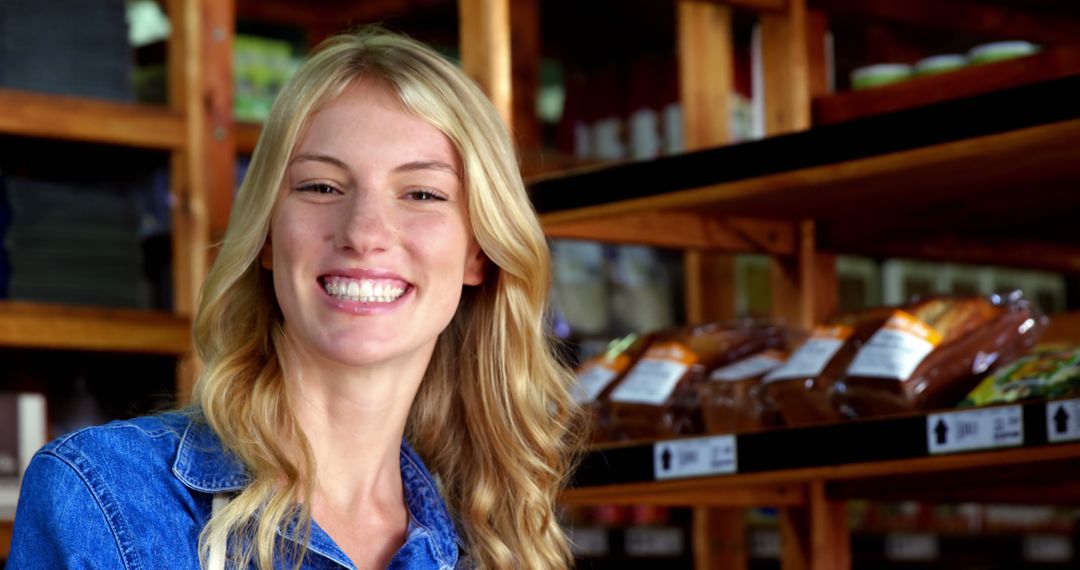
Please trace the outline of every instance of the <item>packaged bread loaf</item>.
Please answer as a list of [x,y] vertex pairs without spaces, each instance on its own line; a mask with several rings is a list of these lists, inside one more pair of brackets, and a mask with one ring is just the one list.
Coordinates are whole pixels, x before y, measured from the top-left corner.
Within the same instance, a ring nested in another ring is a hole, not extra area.
[[611,420],[607,405],[607,396],[620,379],[641,356],[649,345],[661,335],[656,333],[645,335],[631,334],[613,341],[608,346],[606,351],[585,361],[577,368],[576,379],[572,392],[577,403],[587,409],[591,417],[592,430],[591,435],[594,442],[604,442],[612,439]]
[[706,371],[768,348],[781,346],[784,342],[781,329],[772,325],[740,324],[713,324],[685,329],[678,334],[651,344],[642,357],[618,383],[607,398],[613,429],[624,439],[652,438],[703,432],[697,385],[704,381]]
[[706,432],[717,434],[742,432],[777,425],[781,422],[774,412],[765,406],[760,393],[762,377],[781,366],[788,355],[781,349],[767,349],[711,371],[706,382],[699,386],[700,404]]
[[890,313],[888,309],[872,309],[866,311],[843,314],[815,328],[805,342],[792,352],[788,360],[781,366],[767,374],[762,380],[761,395],[765,407],[778,415],[786,425],[804,425],[841,419],[829,401],[829,389],[835,380],[839,378],[859,348],[885,321]]
[[955,406],[993,366],[1013,361],[1032,347],[1046,325],[1046,318],[1015,292],[1006,296],[947,298],[933,298],[894,312],[880,329],[861,347],[842,378],[832,387],[833,403],[845,417],[860,418]]

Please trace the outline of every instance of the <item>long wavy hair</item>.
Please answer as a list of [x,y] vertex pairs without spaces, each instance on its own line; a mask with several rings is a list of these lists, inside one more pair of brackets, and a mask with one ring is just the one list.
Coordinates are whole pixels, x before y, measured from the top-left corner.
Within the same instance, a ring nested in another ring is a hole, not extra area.
[[405,435],[439,481],[443,497],[459,525],[468,564],[477,568],[565,568],[572,563],[568,542],[554,514],[555,497],[564,484],[581,437],[580,417],[568,392],[571,375],[557,360],[545,319],[551,269],[546,240],[524,189],[511,137],[491,103],[463,72],[425,45],[401,36],[370,28],[326,40],[283,89],[264,126],[245,179],[235,199],[226,236],[206,280],[194,324],[195,346],[205,366],[192,394],[197,411],[250,472],[250,484],[212,518],[200,536],[200,556],[205,565],[211,542],[228,542],[229,559],[245,567],[252,562],[265,569],[289,559],[298,566],[307,549],[289,551],[277,532],[291,529],[305,539],[310,536],[314,462],[311,449],[291,409],[283,377],[289,357],[270,273],[258,263],[291,153],[310,116],[359,78],[374,78],[393,90],[408,110],[440,130],[452,141],[461,159],[469,220],[479,245],[490,262],[482,285],[466,287],[454,318],[441,335],[410,412]]

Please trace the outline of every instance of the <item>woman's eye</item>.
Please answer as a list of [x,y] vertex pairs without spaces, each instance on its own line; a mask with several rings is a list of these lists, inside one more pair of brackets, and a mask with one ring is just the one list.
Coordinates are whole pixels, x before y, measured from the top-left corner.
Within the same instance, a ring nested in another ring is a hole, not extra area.
[[324,183],[311,183],[302,185],[296,188],[296,191],[303,192],[309,192],[317,194],[332,194],[340,192],[335,187]]
[[443,201],[446,199],[442,195],[433,191],[424,189],[417,189],[409,192],[407,195],[410,199],[420,201]]

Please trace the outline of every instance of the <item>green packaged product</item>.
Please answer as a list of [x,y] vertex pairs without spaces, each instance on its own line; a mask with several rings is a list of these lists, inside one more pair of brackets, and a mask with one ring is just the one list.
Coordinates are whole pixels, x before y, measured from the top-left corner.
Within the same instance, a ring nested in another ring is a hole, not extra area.
[[1038,347],[1031,353],[998,370],[983,380],[968,396],[961,405],[978,406],[1032,399],[1049,399],[1075,396],[1080,394],[1080,346],[1046,345]]

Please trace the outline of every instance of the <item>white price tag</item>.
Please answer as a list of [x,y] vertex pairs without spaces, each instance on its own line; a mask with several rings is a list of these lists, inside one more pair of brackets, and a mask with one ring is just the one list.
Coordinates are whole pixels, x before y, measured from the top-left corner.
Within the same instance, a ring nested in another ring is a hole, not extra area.
[[684,554],[684,538],[682,530],[676,527],[631,527],[626,530],[625,537],[625,547],[627,555],[645,557],[649,556],[662,557],[678,556]]
[[1067,563],[1073,561],[1074,555],[1072,537],[1068,535],[1038,534],[1024,536],[1023,544],[1023,557],[1025,561],[1039,563]]
[[656,480],[724,474],[731,474],[737,472],[736,441],[734,435],[720,435],[658,442],[654,444],[654,471]]
[[644,358],[637,363],[618,386],[611,392],[611,400],[616,402],[661,405],[669,398],[678,382],[688,370],[688,366],[682,363],[663,359]]
[[1080,440],[1080,399],[1073,399],[1047,402],[1046,407],[1047,433],[1048,441],[1053,442]]
[[739,381],[758,376],[771,371],[782,365],[783,361],[770,355],[759,354],[738,361],[727,366],[716,369],[710,375],[710,380],[717,381]]
[[820,375],[828,364],[843,345],[846,340],[831,338],[811,338],[792,354],[788,361],[768,374],[764,379],[765,382],[788,379],[801,378],[812,378]]
[[618,372],[601,364],[596,364],[578,374],[576,378],[577,382],[572,391],[577,403],[581,404],[595,401],[602,391],[618,376]]
[[848,375],[855,376],[876,377],[903,380],[909,378],[921,361],[934,349],[934,345],[926,340],[902,331],[883,328],[874,334],[871,338],[858,352],[848,368]]
[[569,529],[569,537],[572,549],[576,556],[586,556],[595,557],[606,556],[609,552],[609,545],[608,530],[603,527],[573,527]]
[[983,449],[1020,446],[1024,441],[1022,409],[1019,405],[992,408],[931,414],[927,416],[928,449],[931,454],[941,454]]
[[939,555],[939,543],[937,534],[927,533],[888,533],[885,538],[885,554],[887,559],[897,561],[932,561],[937,559]]

